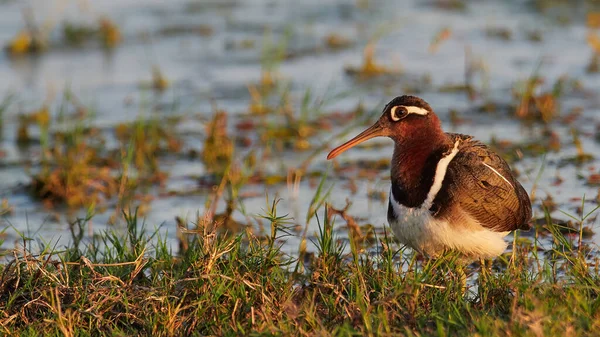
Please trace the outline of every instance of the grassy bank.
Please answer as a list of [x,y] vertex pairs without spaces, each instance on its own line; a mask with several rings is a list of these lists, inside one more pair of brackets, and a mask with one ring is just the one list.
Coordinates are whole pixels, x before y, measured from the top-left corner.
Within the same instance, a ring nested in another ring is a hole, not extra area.
[[[171,254],[164,239],[143,230],[142,221],[134,215],[126,216],[127,230],[124,237],[111,232],[95,236],[91,242],[79,242],[77,232],[86,225],[84,220],[73,224],[73,245],[64,250],[49,246],[35,256],[29,248],[32,242],[24,238],[24,249],[12,252],[14,258],[0,266],[0,334],[31,336],[42,335],[184,336],[189,335],[394,335],[419,336],[485,335],[502,336],[572,336],[592,335],[600,331],[600,275],[595,250],[562,233],[557,225],[547,224],[539,227],[528,238],[515,238],[516,250],[497,259],[481,273],[477,262],[466,269],[470,280],[465,293],[458,260],[451,253],[437,260],[424,260],[402,249],[388,237],[380,237],[375,245],[365,250],[352,239],[344,244],[333,236],[333,224],[324,220],[314,243],[318,252],[305,254],[301,259],[290,258],[279,249],[287,232],[286,217],[278,215],[275,203],[265,216],[271,224],[270,233],[258,237],[249,231],[236,236],[218,235],[214,226],[191,225],[180,237],[180,254]],[[538,246],[539,237],[548,232],[553,243],[547,247]]]

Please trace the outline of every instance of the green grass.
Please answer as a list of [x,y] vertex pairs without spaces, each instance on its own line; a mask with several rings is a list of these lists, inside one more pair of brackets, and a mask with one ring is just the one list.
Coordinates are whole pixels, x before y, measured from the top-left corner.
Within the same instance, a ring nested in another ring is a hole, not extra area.
[[466,268],[472,279],[465,293],[460,275],[460,260],[452,253],[435,260],[423,260],[400,248],[386,234],[368,251],[352,240],[344,244],[333,235],[333,224],[323,219],[315,240],[316,252],[305,256],[302,262],[303,268],[297,268],[301,262],[281,252],[282,240],[289,231],[289,218],[277,213],[277,201],[272,201],[262,216],[270,225],[264,236],[256,236],[249,230],[236,236],[217,235],[216,230],[197,226],[185,232],[186,249],[178,254],[171,253],[165,239],[144,230],[145,226],[133,212],[126,216],[127,232],[122,236],[109,231],[84,243],[79,235],[89,218],[72,224],[73,244],[61,252],[49,244],[39,248],[34,256],[30,239],[23,237],[25,249],[15,252],[10,262],[0,266],[0,334],[29,336],[44,335],[70,336],[105,335],[119,336],[140,335],[166,336],[193,335],[316,335],[355,336],[370,335],[444,336],[464,335],[499,336],[572,336],[592,335],[600,330],[600,277],[595,250],[579,247],[577,238],[564,237],[554,225],[547,225],[553,238],[543,252],[538,252],[540,230],[533,238],[515,238],[516,250],[495,260],[489,273],[477,277],[479,267],[476,263]]

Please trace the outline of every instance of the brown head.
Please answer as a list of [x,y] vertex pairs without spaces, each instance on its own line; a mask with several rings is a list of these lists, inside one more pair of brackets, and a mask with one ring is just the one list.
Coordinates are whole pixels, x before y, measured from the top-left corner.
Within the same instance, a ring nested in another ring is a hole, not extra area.
[[425,155],[429,153],[422,153],[421,149],[434,148],[440,142],[444,143],[446,139],[439,120],[427,102],[415,96],[404,95],[395,98],[387,104],[383,110],[383,114],[376,123],[349,141],[337,147],[330,152],[327,159],[334,158],[343,152],[365,141],[375,137],[385,136],[390,138],[395,141],[396,147],[395,156],[400,155],[400,153],[410,151],[414,155],[421,153]]
[[377,122],[354,138],[331,151],[327,158],[332,159],[348,149],[374,137],[385,136],[391,138],[395,144],[393,156],[391,163],[391,174],[392,190],[396,189],[394,196],[396,200],[409,207],[417,207],[424,201],[432,183],[438,160],[452,145],[450,138],[442,131],[440,121],[431,108],[425,101],[417,97],[405,95],[395,98],[384,107],[383,113]]

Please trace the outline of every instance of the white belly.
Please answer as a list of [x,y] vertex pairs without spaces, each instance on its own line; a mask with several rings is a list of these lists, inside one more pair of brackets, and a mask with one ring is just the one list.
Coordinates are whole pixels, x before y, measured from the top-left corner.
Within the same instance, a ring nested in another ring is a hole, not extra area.
[[468,256],[490,258],[495,257],[503,253],[508,244],[503,239],[509,232],[495,232],[487,229],[472,219],[466,220],[471,223],[449,225],[447,221],[432,218],[427,206],[420,208],[409,208],[401,205],[394,201],[390,194],[390,203],[396,216],[395,220],[390,220],[390,226],[396,237],[401,243],[405,244],[421,253],[434,256],[448,249],[459,251]]

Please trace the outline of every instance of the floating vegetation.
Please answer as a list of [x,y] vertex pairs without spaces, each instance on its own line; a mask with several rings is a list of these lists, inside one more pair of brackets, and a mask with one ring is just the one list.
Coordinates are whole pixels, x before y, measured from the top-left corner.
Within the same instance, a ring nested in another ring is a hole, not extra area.
[[147,90],[153,90],[159,93],[164,92],[170,85],[168,80],[163,73],[160,67],[154,65],[152,68],[152,76],[150,81],[144,81],[140,83],[139,88]]
[[96,27],[84,25],[79,25],[72,23],[67,22],[63,24],[63,39],[67,45],[74,46],[81,46],[85,43],[93,39],[97,36],[98,31]]
[[279,66],[286,56],[286,51],[288,40],[290,36],[290,31],[287,31],[284,37],[277,45],[272,42],[270,33],[267,32],[263,40],[263,48],[261,56],[261,65],[260,80],[256,83],[252,83],[247,85],[250,96],[250,100],[248,112],[255,115],[266,115],[275,111],[269,105],[269,100],[278,88],[286,90],[277,72]]
[[[3,130],[5,113],[10,107],[14,101],[15,97],[13,94],[9,93],[8,92],[0,102],[0,130]],[[2,135],[2,131],[0,131],[0,136]]]
[[240,40],[227,40],[225,44],[225,48],[228,50],[245,50],[252,49],[256,47],[256,40],[252,39],[244,39]]
[[311,136],[317,133],[318,129],[318,122],[299,119],[290,111],[284,111],[284,123],[280,124],[274,124],[268,123],[260,128],[260,139],[263,144],[272,145],[281,152],[284,149],[292,149],[301,151],[310,149],[311,145],[309,140]]
[[[328,100],[324,97],[315,97],[310,90],[306,90],[299,105],[292,101],[289,86],[279,87],[280,96],[276,97],[269,93],[270,100],[268,100],[251,87],[251,114],[260,114],[260,119],[252,117],[242,119],[236,126],[237,131],[258,133],[258,139],[266,148],[281,151],[285,149],[293,149],[303,151],[313,148],[309,139],[321,131],[330,129],[331,118],[339,117],[339,114],[328,115],[322,113],[323,106]],[[360,110],[349,112],[348,117],[357,116]],[[243,143],[248,144],[252,141],[245,141]]]
[[206,37],[213,35],[214,30],[211,26],[203,24],[193,25],[185,25],[175,25],[164,27],[160,29],[159,34],[166,35],[166,36],[188,34],[192,34],[201,36]]
[[536,219],[532,221],[540,231],[540,235],[541,234],[545,236],[549,235],[553,235],[554,231],[555,231],[565,236],[580,236],[583,238],[590,238],[594,235],[594,231],[588,226],[583,226],[575,221],[571,220],[557,219],[549,217],[545,217],[543,218]]
[[115,47],[122,42],[122,38],[121,33],[117,25],[113,21],[106,17],[104,17],[99,20],[99,33],[100,39],[104,47],[111,49]]
[[430,43],[429,50],[430,53],[436,53],[442,43],[447,40],[452,36],[452,30],[448,27],[444,27],[435,35]]
[[530,30],[526,32],[526,36],[529,41],[534,42],[541,42],[543,39],[543,34],[540,30],[534,29],[536,30]]
[[586,66],[586,71],[589,73],[598,73],[600,70],[600,54],[596,53],[593,53],[590,59],[590,61],[587,67]]
[[[95,24],[63,22],[61,26],[61,33],[62,41],[65,45],[75,47],[81,47],[91,42],[95,42],[106,48],[113,48],[122,42],[122,37],[118,27],[113,21],[106,17],[101,17]],[[53,24],[48,23],[40,27],[35,23],[31,10],[26,10],[25,14],[26,28],[22,30],[5,46],[5,50],[11,55],[38,54],[44,51],[50,47],[56,47],[49,41],[53,28]]]
[[487,37],[500,39],[506,41],[508,41],[512,39],[512,32],[509,28],[503,27],[487,27],[485,31]]
[[140,119],[131,123],[123,123],[116,126],[115,131],[115,135],[121,144],[121,152],[127,153],[131,156],[135,168],[143,175],[149,175],[149,178],[156,179],[161,182],[167,177],[159,170],[158,156],[165,153],[172,154],[180,152],[182,148],[182,143],[170,124],[155,118],[149,118],[147,119]]
[[600,173],[591,173],[587,178],[587,184],[593,186],[600,186]]
[[575,128],[571,128],[571,133],[574,145],[576,149],[576,155],[572,157],[566,158],[562,163],[569,162],[574,163],[578,165],[595,160],[594,159],[594,156],[591,154],[584,151],[582,143],[580,137],[579,132]]
[[553,197],[549,194],[548,194],[546,198],[543,201],[542,199],[541,205],[542,209],[549,211],[547,212],[552,212],[556,210],[557,206],[556,202],[555,202]]
[[33,33],[28,30],[21,30],[5,47],[6,51],[11,55],[35,54],[39,53],[43,51],[47,48],[47,43],[39,34]]
[[342,49],[347,48],[353,45],[354,43],[352,40],[336,33],[331,33],[326,36],[325,37],[325,43],[328,48],[335,49]]
[[65,22],[62,27],[63,40],[66,45],[79,47],[91,42],[95,41],[105,48],[113,48],[122,42],[122,37],[118,26],[113,21],[105,17],[101,17],[97,22],[96,25],[84,24],[77,24],[69,22]]
[[375,57],[376,40],[368,42],[365,47],[363,53],[363,63],[360,67],[347,66],[345,69],[346,74],[357,78],[363,80],[384,75],[400,75],[402,72],[400,68],[396,69],[389,68],[381,65],[376,62]]
[[272,111],[268,104],[268,98],[274,86],[274,81],[273,76],[269,73],[263,72],[261,78],[259,85],[253,85],[251,84],[247,87],[250,94],[250,101],[248,109],[248,113],[255,115],[265,115],[271,113]]
[[494,151],[502,155],[502,156],[507,162],[512,163],[522,160],[525,157],[535,157],[543,155],[550,151],[558,151],[560,148],[560,141],[555,133],[550,132],[544,135],[539,139],[523,142],[514,142],[509,140],[503,139],[492,138],[489,145]]
[[0,216],[14,213],[14,206],[10,205],[8,201],[8,199],[4,198],[1,200],[0,201]]
[[26,145],[34,142],[30,135],[29,129],[31,125],[36,125],[40,128],[40,133],[45,136],[47,141],[47,136],[50,119],[50,115],[48,106],[44,105],[37,110],[32,112],[28,114],[20,114],[18,118],[19,120],[19,125],[17,131],[17,143],[21,145]]
[[587,73],[596,73],[599,71],[600,55],[600,39],[596,32],[589,32],[587,36],[587,41],[592,50],[592,54],[591,55],[590,60],[586,68]]
[[366,169],[381,170],[385,171],[390,169],[390,164],[391,166],[390,159],[388,158],[381,158],[383,159],[371,160],[358,160],[350,162],[351,166]]
[[[165,182],[166,174],[159,170],[157,158],[162,152],[175,153],[180,151],[182,144],[165,122],[150,119],[137,121],[130,124],[121,124],[115,127],[114,132],[116,139],[122,143],[120,149],[111,151],[105,147],[105,134],[96,128],[86,126],[90,112],[79,103],[72,93],[66,91],[65,99],[58,114],[58,122],[64,126],[51,129],[52,120],[48,106],[44,106],[37,111],[20,117],[21,123],[18,133],[20,143],[32,143],[28,130],[31,125],[36,125],[40,131],[41,162],[39,169],[32,170],[31,177],[32,181],[30,190],[34,196],[41,199],[46,206],[50,207],[65,203],[69,208],[86,207],[106,204],[109,200],[117,196],[121,199],[133,194],[137,186],[148,183],[152,184]],[[129,162],[135,169],[135,173],[129,172]],[[74,109],[73,114],[68,114],[67,106]]]
[[204,147],[202,151],[202,159],[204,164],[209,172],[222,176],[232,163],[234,148],[233,140],[229,136],[227,128],[228,118],[226,111],[216,111],[213,116],[211,121],[206,125],[206,137],[204,141]]
[[512,89],[515,97],[521,101],[516,108],[515,114],[518,118],[530,121],[541,121],[545,123],[549,123],[558,117],[560,110],[560,106],[558,102],[560,97],[566,89],[575,87],[577,83],[568,79],[567,77],[561,77],[553,85],[551,90],[543,91],[542,88],[545,80],[537,75],[542,64],[540,63],[529,79],[522,83],[517,87]]
[[378,201],[383,203],[389,200],[388,192],[386,191],[374,190],[370,190],[367,195],[367,196],[369,199]]
[[64,133],[55,134],[52,143],[48,145],[40,170],[32,175],[31,191],[49,207],[64,203],[71,207],[88,207],[105,203],[108,199],[118,194],[119,178],[110,164],[99,156],[99,150],[96,145],[103,142],[85,131],[85,129],[76,128]]
[[52,158],[59,166],[48,166],[34,176],[31,185],[33,194],[43,200],[46,206],[51,207],[65,202],[69,207],[83,207],[103,203],[117,193],[118,181],[110,167],[97,167],[92,165],[94,152],[80,146],[64,153],[58,154],[54,153]]
[[430,2],[430,3],[437,8],[453,11],[465,11],[467,8],[467,2],[464,0],[434,0]]
[[36,22],[32,8],[23,9],[23,16],[26,26],[17,33],[16,36],[5,45],[5,49],[8,54],[12,56],[16,56],[28,54],[38,54],[44,51],[48,45],[48,37],[46,32]]
[[600,29],[600,12],[595,11],[597,12],[588,12],[586,16],[586,23],[589,28],[594,29]]
[[163,91],[167,89],[169,85],[168,81],[163,74],[160,68],[156,66],[154,66],[152,70],[152,88],[158,91]]
[[[487,64],[483,58],[474,55],[470,47],[466,46],[464,51],[465,57],[464,84],[452,84],[440,87],[440,91],[444,92],[465,91],[469,100],[473,101],[478,97],[480,93],[484,93],[489,87],[489,77]],[[478,79],[481,86],[479,89],[476,84]]]

